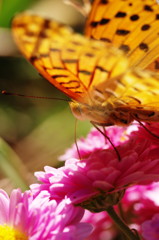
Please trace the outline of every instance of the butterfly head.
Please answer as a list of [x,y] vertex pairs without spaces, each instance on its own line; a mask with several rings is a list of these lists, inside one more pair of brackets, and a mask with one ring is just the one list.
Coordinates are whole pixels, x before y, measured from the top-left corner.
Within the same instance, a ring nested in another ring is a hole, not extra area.
[[105,106],[105,104],[98,106],[100,105],[93,105],[84,103],[80,103],[75,101],[71,101],[73,102],[70,102],[70,106],[73,114],[77,119],[82,120],[88,120],[92,122],[93,122],[98,125],[102,125],[107,126],[114,125],[114,124],[111,120],[111,114],[112,108],[111,104],[107,104],[107,106]]

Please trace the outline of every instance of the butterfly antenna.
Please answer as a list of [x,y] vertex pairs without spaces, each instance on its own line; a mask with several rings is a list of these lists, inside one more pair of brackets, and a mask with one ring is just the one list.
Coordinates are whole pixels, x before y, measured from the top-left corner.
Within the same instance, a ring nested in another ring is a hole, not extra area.
[[77,127],[78,119],[75,119],[75,125],[74,138],[75,143],[78,155],[79,159],[81,160],[82,159],[80,153],[79,148],[77,142]]
[[68,99],[64,99],[60,98],[50,97],[36,96],[30,96],[22,94],[16,93],[6,92],[8,91],[3,90],[1,93],[4,95],[15,96],[28,98],[43,99],[49,100],[48,99],[54,100],[58,100],[70,102],[70,100]]
[[91,121],[92,125],[107,139],[115,151],[118,159],[120,163],[121,159],[120,155],[117,149],[111,140],[107,135],[106,132],[104,133],[101,131],[99,127],[98,128],[96,124],[93,124],[95,123]]
[[148,133],[155,137],[159,139],[159,136],[155,134],[152,132],[147,128],[146,127],[143,123],[136,119],[135,119]]

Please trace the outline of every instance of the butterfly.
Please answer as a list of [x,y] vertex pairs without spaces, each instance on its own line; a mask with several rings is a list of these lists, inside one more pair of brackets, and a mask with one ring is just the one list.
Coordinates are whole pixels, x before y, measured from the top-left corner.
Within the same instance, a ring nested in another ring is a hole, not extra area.
[[[157,41],[159,22],[158,18],[159,10],[159,6],[154,1],[146,0],[147,1],[136,0],[135,3],[128,0],[124,1],[118,0],[94,0],[92,9],[86,23],[85,36],[76,33],[70,28],[56,21],[25,13],[16,16],[13,21],[12,28],[15,40],[21,51],[24,55],[45,78],[52,84],[71,98],[70,106],[73,113],[78,119],[83,120],[87,119],[96,124],[104,126],[117,125],[128,125],[135,119],[140,121],[149,122],[159,121],[159,77],[157,73],[143,70],[152,63],[159,55]],[[130,17],[139,14],[139,20],[129,22]],[[141,26],[148,24],[151,26],[152,30],[142,30]],[[128,46],[131,50],[125,51],[127,47],[122,46]],[[135,7],[130,8],[130,4],[134,4]],[[110,26],[106,28],[107,23]],[[151,7],[154,11],[150,11]],[[125,33],[129,31],[129,35]]]

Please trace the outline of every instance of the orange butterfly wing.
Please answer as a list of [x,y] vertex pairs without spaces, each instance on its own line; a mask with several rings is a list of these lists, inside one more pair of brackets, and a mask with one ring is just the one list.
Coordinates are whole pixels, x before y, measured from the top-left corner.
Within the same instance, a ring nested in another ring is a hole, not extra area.
[[[26,14],[22,14],[15,17],[12,25],[12,29],[15,40],[21,51],[25,56],[36,68],[47,80],[70,97],[76,100],[80,101],[87,91],[88,86],[89,75],[90,75],[87,71],[88,68],[85,62],[89,59],[88,53],[92,52],[93,45],[88,46],[89,42],[77,34],[73,35],[71,29],[61,24],[55,22],[48,19],[44,19],[38,16],[30,16]],[[84,77],[86,81],[84,83],[80,80],[80,76]],[[96,49],[96,52],[100,52],[101,50]],[[80,57],[78,56],[83,55]]]
[[[110,74],[108,73],[111,69],[115,62],[122,59],[126,60],[124,56],[120,53],[118,55],[118,50],[113,51],[113,55],[109,53],[108,49],[104,49],[105,45],[102,42],[89,39],[79,34],[74,33],[72,30],[64,25],[48,19],[44,19],[38,16],[22,14],[15,17],[13,21],[12,28],[14,38],[21,51],[25,56],[47,80],[70,97],[75,100],[83,102],[84,97],[89,94],[92,83],[95,84],[108,78]],[[103,56],[107,59],[107,68],[100,63],[98,64]],[[119,74],[120,70],[118,70]]]
[[125,51],[129,58],[130,64],[134,66],[138,66],[142,68],[159,69],[159,64],[157,58],[159,55],[159,46],[158,42],[159,26],[159,6],[156,1],[152,0],[134,0],[136,1],[128,0],[123,1],[121,0],[94,0],[91,11],[89,15],[86,23],[85,34],[90,37],[94,39],[100,40],[111,43],[115,46]]
[[138,70],[129,68],[129,61],[122,51],[100,41],[90,39],[75,33],[67,27],[54,21],[35,16],[30,16],[26,14],[22,14],[14,18],[13,25],[13,33],[16,41],[22,52],[26,57],[46,79],[74,100],[70,105],[75,116],[81,119],[87,119],[102,125],[110,125],[115,124],[119,125],[128,124],[135,118],[146,121],[159,121],[159,88],[158,77],[150,73],[138,72]]

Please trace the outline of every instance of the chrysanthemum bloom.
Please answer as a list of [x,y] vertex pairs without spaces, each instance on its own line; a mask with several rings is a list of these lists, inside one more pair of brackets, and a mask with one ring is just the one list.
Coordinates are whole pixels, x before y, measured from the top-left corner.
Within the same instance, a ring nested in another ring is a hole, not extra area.
[[142,225],[142,235],[144,239],[145,240],[158,240],[159,238],[159,214],[155,214],[152,219],[149,220],[144,222]]
[[[64,155],[60,156],[59,160],[63,160],[66,161],[67,159],[74,158],[79,158],[79,154],[80,152],[80,157],[83,158],[88,157],[89,154],[96,151],[106,149],[112,147],[108,140],[104,137],[104,135],[100,133],[97,129],[93,128],[87,136],[86,138],[82,138],[77,141],[77,146],[78,144],[79,153],[77,151],[77,147],[76,144],[73,144],[72,147],[67,150],[66,151]],[[107,134],[111,140],[115,147],[122,143],[128,140],[132,132],[136,132],[140,125],[135,122],[133,125],[126,127],[119,127],[113,126],[109,127],[104,130],[104,134]],[[100,131],[103,131],[102,127]]]
[[130,223],[134,223],[138,225],[138,229],[140,229],[141,224],[145,221],[152,218],[155,213],[159,213],[159,182],[158,182],[143,186],[141,185],[137,185],[133,187],[128,188],[121,202],[125,213],[125,215],[129,216],[130,218],[126,220]]
[[57,169],[49,167],[45,167],[45,172],[36,173],[37,178],[44,184],[32,185],[33,194],[37,194],[43,189],[47,190],[53,199],[60,200],[66,197],[73,203],[95,212],[106,210],[110,206],[117,204],[122,197],[125,189],[129,186],[136,184],[147,184],[159,180],[159,146],[153,147],[151,139],[144,139],[140,142],[134,133],[127,141],[121,143],[117,148],[121,158],[120,161],[115,151],[112,147],[102,150],[98,150],[94,151],[86,157],[81,160],[73,158],[66,161],[64,167]]
[[85,239],[91,232],[92,228],[89,224],[85,223],[79,223],[83,215],[83,211],[80,207],[75,207],[68,203],[68,200],[65,199],[58,204],[54,199],[50,201],[48,193],[44,191],[40,193],[41,194],[34,199],[30,192],[25,192],[23,195],[20,190],[14,190],[12,193],[10,199],[8,196],[2,189],[0,192],[0,239],[9,240],[57,240],[77,240],[75,239],[81,240]]
[[[159,181],[158,183],[154,183],[147,185],[138,185],[131,187],[127,189],[123,198],[120,202],[120,209],[115,205],[115,209],[118,213],[122,211],[122,215],[125,221],[131,229],[135,229],[141,234],[144,240],[158,240],[159,238],[157,230],[159,225]],[[94,213],[88,212],[90,211],[85,211],[82,221],[90,223],[93,225],[94,229],[91,235],[86,240],[97,240],[95,239],[106,240],[104,239],[111,240],[117,238],[120,233],[113,221],[106,212]],[[154,238],[151,236],[158,236],[158,238]]]
[[125,195],[121,202],[123,207],[124,213],[126,220],[131,228],[135,228],[142,235],[142,239],[147,240],[158,240],[159,238],[159,181],[158,183],[154,183],[146,186],[136,186],[131,188],[127,190]]

